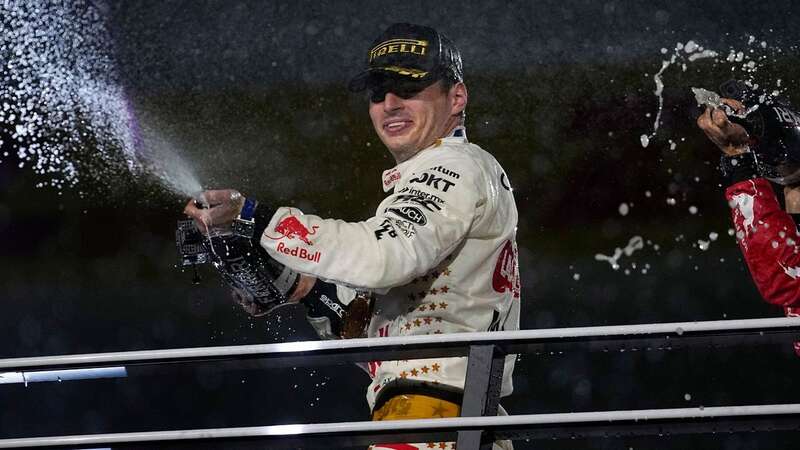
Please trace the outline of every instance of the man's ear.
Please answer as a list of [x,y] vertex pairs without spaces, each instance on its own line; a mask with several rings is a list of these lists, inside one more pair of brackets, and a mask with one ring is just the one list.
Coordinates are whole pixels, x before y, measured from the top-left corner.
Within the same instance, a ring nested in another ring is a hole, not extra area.
[[468,99],[468,92],[466,86],[463,82],[457,82],[451,89],[450,95],[451,99],[451,115],[458,115],[462,113],[465,109],[467,105]]

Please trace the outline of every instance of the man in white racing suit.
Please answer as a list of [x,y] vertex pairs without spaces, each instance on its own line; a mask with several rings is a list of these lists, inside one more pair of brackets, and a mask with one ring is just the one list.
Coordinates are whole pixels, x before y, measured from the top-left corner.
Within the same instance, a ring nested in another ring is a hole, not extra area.
[[[509,178],[494,157],[468,140],[463,123],[467,97],[460,54],[451,41],[432,28],[408,24],[394,24],[378,37],[370,49],[368,69],[351,80],[350,90],[370,92],[369,113],[377,134],[396,159],[397,165],[383,173],[381,184],[387,195],[372,217],[358,223],[323,218],[288,207],[271,210],[259,205],[271,214],[259,228],[260,244],[270,257],[286,267],[281,277],[292,271],[300,274],[285,295],[292,301],[303,299],[308,307],[334,310],[334,314],[308,316],[322,336],[341,335],[342,325],[333,325],[357,299],[372,298],[366,335],[370,337],[403,336],[519,329],[520,285],[515,237],[518,217]],[[466,357],[373,362],[367,365],[372,381],[366,394],[374,420],[384,420],[459,416],[466,371]],[[232,190],[205,192],[211,208],[200,209],[191,201],[185,210],[201,226],[228,226],[242,210],[243,197]],[[455,444],[438,442],[415,444],[379,444],[372,448],[453,448]],[[511,394],[514,354],[506,358],[501,397]],[[511,443],[499,443],[495,445],[509,448]]]

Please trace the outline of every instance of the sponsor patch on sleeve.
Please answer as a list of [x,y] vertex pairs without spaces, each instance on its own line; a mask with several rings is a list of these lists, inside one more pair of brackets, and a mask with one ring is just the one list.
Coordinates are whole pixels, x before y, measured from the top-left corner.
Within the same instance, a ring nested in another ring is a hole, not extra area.
[[394,221],[395,227],[399,230],[408,238],[413,238],[416,234],[416,229],[413,223],[403,220],[395,219]]
[[393,226],[391,221],[389,219],[385,219],[381,224],[379,228],[374,231],[375,236],[377,240],[381,240],[385,237],[396,238],[397,234]]
[[264,236],[273,240],[279,240],[286,239],[290,240],[297,239],[308,245],[313,245],[313,244],[309,237],[315,235],[319,226],[313,226],[310,231],[295,215],[290,215],[279,222],[274,229],[274,236],[270,236],[271,233],[265,231]]
[[406,238],[413,238],[416,234],[416,230],[414,224],[406,220],[396,219],[385,219],[381,224],[379,228],[374,231],[375,236],[377,240],[381,240],[386,237],[393,238],[397,238],[399,230]]
[[427,171],[417,175],[408,182],[425,185],[442,192],[447,192],[451,187],[455,186],[455,182],[449,180],[442,176],[437,175]]
[[392,189],[395,185],[401,178],[401,174],[397,168],[395,168],[384,171],[382,178],[384,191],[387,192]]
[[425,226],[427,223],[427,218],[423,212],[419,208],[411,206],[402,206],[400,207],[394,207],[386,209],[386,213],[392,214],[400,218],[421,226]]
[[443,208],[433,199],[428,198],[410,194],[399,194],[401,195],[396,195],[392,203],[394,204],[403,203],[412,203],[420,206],[432,212],[439,211]]

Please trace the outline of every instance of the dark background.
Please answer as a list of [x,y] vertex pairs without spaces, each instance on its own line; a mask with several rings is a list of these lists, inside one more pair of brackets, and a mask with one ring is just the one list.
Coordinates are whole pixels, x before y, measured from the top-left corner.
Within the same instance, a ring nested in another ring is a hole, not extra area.
[[[101,6],[114,42],[119,74],[143,121],[166,136],[197,171],[204,187],[233,187],[274,205],[296,205],[306,212],[348,220],[366,219],[383,197],[379,176],[394,163],[372,131],[364,97],[346,92],[346,79],[359,70],[372,38],[393,21],[408,21],[436,26],[461,47],[470,95],[467,124],[470,139],[495,155],[511,177],[520,213],[519,236],[523,284],[522,329],[774,317],[782,311],[761,301],[736,248],[716,166],[718,153],[693,123],[698,112],[689,87],[714,88],[732,76],[731,65],[701,61],[666,71],[663,128],[645,149],[638,136],[651,132],[657,104],[652,77],[677,43],[691,40],[726,54],[729,48],[748,50],[748,35],[782,50],[761,62],[756,78],[767,85],[781,78],[789,98],[798,98],[797,3],[788,0],[756,2],[621,2],[570,1],[554,2],[255,2],[128,2]],[[40,177],[17,167],[12,158],[0,165],[0,357],[9,357],[309,340],[316,337],[297,309],[266,318],[252,319],[234,306],[210,270],[199,287],[175,265],[174,225],[186,200],[145,177],[117,172],[112,183],[88,179],[73,189],[34,188]],[[352,365],[265,371],[228,367],[163,367],[118,379],[0,386],[0,438],[90,433],[320,422],[367,419],[366,375]],[[515,371],[515,394],[502,403],[512,414],[577,411],[791,403],[800,400],[793,383],[800,365],[788,342],[784,345],[617,354],[522,355]],[[517,448],[676,448],[794,448],[800,440],[791,433],[743,434],[516,443]],[[636,234],[651,243],[613,269],[594,254],[611,254]],[[705,252],[695,244],[713,232],[720,234]],[[622,202],[632,205],[627,216],[617,212]]]

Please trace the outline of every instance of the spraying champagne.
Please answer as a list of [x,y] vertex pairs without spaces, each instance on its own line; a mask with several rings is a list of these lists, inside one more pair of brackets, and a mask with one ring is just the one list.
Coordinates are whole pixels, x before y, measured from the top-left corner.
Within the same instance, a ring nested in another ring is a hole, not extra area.
[[794,110],[787,100],[768,95],[737,80],[730,80],[720,87],[720,96],[738,100],[747,107],[744,113],[728,115],[731,122],[741,125],[748,132],[750,149],[754,154],[760,174],[771,181],[784,185],[794,184],[800,182],[800,114]]
[[[230,195],[232,200],[243,200],[240,214],[232,224],[221,226],[206,222],[201,232],[193,220],[179,220],[176,235],[176,243],[183,266],[195,266],[209,262],[219,271],[226,283],[231,287],[242,302],[256,305],[263,315],[286,304],[299,279],[299,274],[269,257],[261,247],[258,241],[266,224],[266,218],[256,219],[258,202],[243,197],[237,192],[233,191]],[[194,206],[200,209],[209,209],[213,205],[213,199],[195,195]]]

